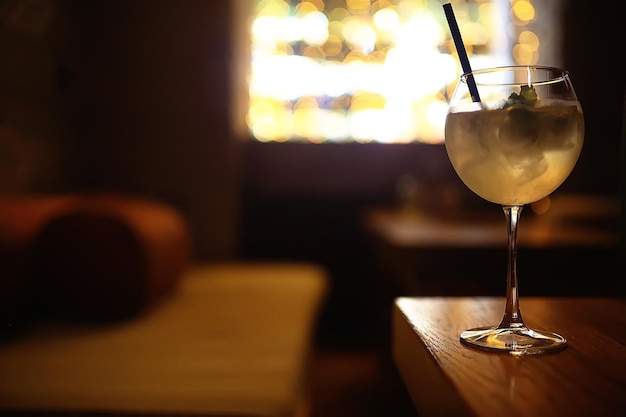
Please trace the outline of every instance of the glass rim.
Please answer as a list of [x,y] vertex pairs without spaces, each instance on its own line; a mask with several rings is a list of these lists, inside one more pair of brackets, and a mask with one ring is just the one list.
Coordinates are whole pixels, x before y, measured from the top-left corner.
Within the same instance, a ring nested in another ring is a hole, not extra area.
[[[523,85],[544,85],[553,84],[565,81],[569,79],[569,75],[568,71],[562,68],[554,66],[538,65],[509,65],[478,69],[461,74],[459,78],[461,82],[468,84],[468,78],[472,78],[475,84],[483,86],[508,85],[514,86]],[[476,80],[482,75],[508,72],[513,73],[521,73],[522,71],[526,72],[530,77],[530,73],[536,73],[539,71],[549,72],[551,75],[538,80],[523,80],[507,82],[499,81],[492,81],[486,80],[482,81]]]

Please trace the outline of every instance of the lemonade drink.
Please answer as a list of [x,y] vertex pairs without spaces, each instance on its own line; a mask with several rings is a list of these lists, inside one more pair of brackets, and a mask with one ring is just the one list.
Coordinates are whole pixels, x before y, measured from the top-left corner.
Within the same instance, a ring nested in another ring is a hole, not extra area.
[[506,103],[488,108],[483,102],[483,107],[478,109],[452,109],[447,117],[445,133],[445,146],[452,165],[460,178],[472,191],[488,201],[505,205],[522,205],[536,201],[550,194],[567,178],[576,163],[583,145],[584,123],[580,104],[576,101],[551,101],[545,104],[539,100],[526,103]]
[[556,352],[567,348],[567,339],[556,333],[530,329],[524,324],[520,309],[517,272],[517,238],[518,222],[523,206],[545,197],[558,188],[571,172],[582,150],[584,135],[584,121],[581,106],[577,99],[567,72],[559,68],[540,66],[509,66],[467,72],[462,75],[450,100],[445,127],[445,145],[452,165],[463,182],[474,192],[487,200],[501,205],[506,218],[508,251],[505,310],[500,324],[477,327],[463,331],[459,336],[462,343],[482,350],[505,352],[517,355]]

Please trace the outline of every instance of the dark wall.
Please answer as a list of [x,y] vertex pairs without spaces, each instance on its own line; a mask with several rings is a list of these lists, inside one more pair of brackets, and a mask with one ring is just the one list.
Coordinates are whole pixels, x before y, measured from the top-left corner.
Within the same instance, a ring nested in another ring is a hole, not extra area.
[[0,193],[52,193],[102,189],[147,196],[173,203],[187,216],[195,239],[195,255],[201,259],[233,256],[237,236],[238,196],[237,154],[229,134],[228,109],[230,82],[230,3],[198,0],[42,0],[34,2],[20,1],[0,2]]
[[63,93],[58,81],[58,71],[66,26],[65,15],[59,3],[55,1],[29,2],[8,2],[0,2],[0,194],[36,191],[54,191],[65,185],[67,178],[65,153],[71,142],[68,137],[69,124],[65,118]]
[[569,183],[574,188],[586,191],[617,194],[622,180],[620,172],[620,139],[622,135],[624,99],[626,90],[626,81],[622,63],[626,38],[626,27],[623,20],[626,10],[626,3],[616,0],[599,3],[589,0],[564,1],[564,12],[562,18],[564,65],[569,71],[584,112],[586,125],[585,144],[577,167],[572,174]]
[[235,142],[230,140],[228,120],[229,76],[231,48],[229,2],[213,2],[198,0],[167,1],[149,0],[61,1],[66,10],[68,23],[67,39],[60,69],[63,75],[65,96],[74,130],[73,145],[69,153],[69,174],[72,188],[81,189],[110,189],[158,198],[174,204],[188,217],[195,240],[196,256],[201,259],[232,256],[236,239],[238,182]]

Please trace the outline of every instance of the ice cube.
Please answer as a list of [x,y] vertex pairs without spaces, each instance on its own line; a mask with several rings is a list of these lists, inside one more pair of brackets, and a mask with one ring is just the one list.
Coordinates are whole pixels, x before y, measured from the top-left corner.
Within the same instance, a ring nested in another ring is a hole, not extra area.
[[575,146],[579,136],[578,131],[582,116],[579,115],[578,110],[575,106],[569,106],[565,107],[559,106],[549,106],[540,108],[540,121],[542,128],[541,136],[539,140],[540,147],[545,150],[570,149]]
[[511,152],[507,152],[503,154],[503,164],[508,174],[517,181],[518,184],[524,184],[533,180],[542,175],[548,168],[548,164],[543,153],[535,148],[531,148],[527,149],[518,149]]
[[510,150],[514,150],[526,148],[534,146],[537,142],[541,131],[540,126],[540,117],[526,106],[517,104],[509,107],[505,110],[506,114],[499,131],[498,139],[505,149]]

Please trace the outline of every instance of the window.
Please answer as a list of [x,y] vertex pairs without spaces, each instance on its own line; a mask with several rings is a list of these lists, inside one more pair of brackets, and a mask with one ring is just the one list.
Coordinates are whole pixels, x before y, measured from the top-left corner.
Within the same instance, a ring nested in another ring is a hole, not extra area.
[[[245,112],[245,127],[254,140],[265,142],[321,142],[441,143],[448,98],[460,73],[460,66],[443,11],[442,1],[416,0],[315,0],[297,1],[275,0],[240,0],[239,20],[245,26],[243,42],[249,62],[238,64],[247,100],[238,113]],[[537,11],[531,0],[470,0],[452,2],[473,68],[520,63],[537,63],[540,57],[539,33],[533,27],[537,20]]]

